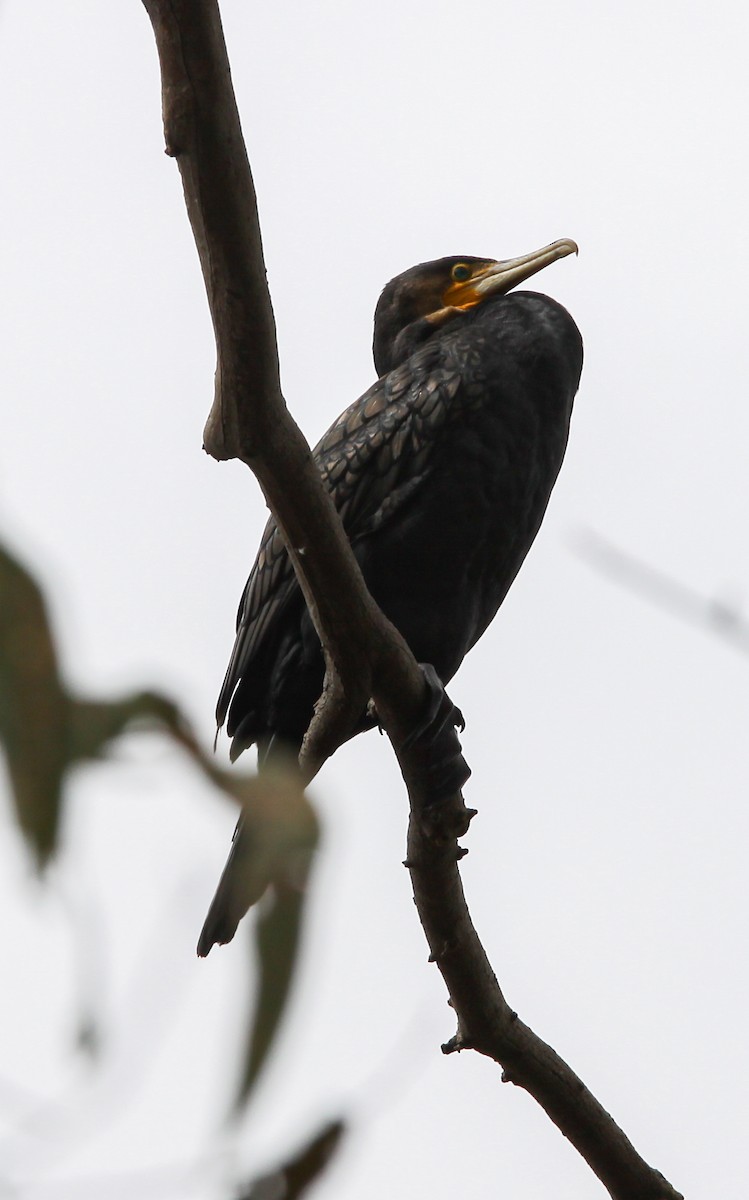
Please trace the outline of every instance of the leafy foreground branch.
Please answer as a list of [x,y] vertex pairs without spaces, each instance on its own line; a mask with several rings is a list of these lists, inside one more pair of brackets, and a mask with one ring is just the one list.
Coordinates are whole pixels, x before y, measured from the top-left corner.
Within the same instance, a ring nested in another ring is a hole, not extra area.
[[70,778],[82,764],[106,759],[122,737],[134,732],[157,733],[180,747],[205,779],[241,808],[249,831],[252,850],[243,865],[259,897],[274,885],[259,919],[254,923],[252,947],[255,1000],[248,1033],[245,1063],[234,1104],[238,1109],[248,1100],[270,1051],[289,998],[297,956],[305,891],[301,883],[307,876],[319,837],[317,817],[293,774],[278,772],[259,781],[256,776],[220,768],[198,743],[183,712],[171,698],[147,689],[110,700],[73,694],[63,677],[42,591],[26,568],[0,543],[0,742],[7,762],[15,818],[41,873],[56,854]]
[[[217,346],[216,394],[205,432],[205,449],[216,458],[238,457],[254,470],[281,530],[326,656],[325,690],[299,758],[307,779],[351,732],[370,697],[397,755],[411,801],[408,856],[417,906],[434,958],[444,976],[458,1020],[458,1033],[445,1050],[473,1048],[502,1064],[505,1078],[527,1089],[582,1154],[616,1200],[677,1200],[677,1192],[639,1157],[627,1138],[573,1072],[517,1018],[505,1001],[470,919],[456,863],[463,854],[456,841],[467,829],[472,815],[457,788],[448,797],[436,796],[430,785],[429,750],[409,736],[421,724],[428,699],[424,677],[402,639],[373,604],[303,437],[286,410],[280,390],[275,330],[266,282],[254,189],[234,97],[218,7],[215,0],[143,0],[153,25],[161,66],[166,151],[177,159],[211,310]],[[451,709],[445,696],[445,719]]]

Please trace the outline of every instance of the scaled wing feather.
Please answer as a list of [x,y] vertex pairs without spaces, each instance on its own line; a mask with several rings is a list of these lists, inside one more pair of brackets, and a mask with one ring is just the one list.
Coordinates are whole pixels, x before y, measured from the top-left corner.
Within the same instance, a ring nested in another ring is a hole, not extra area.
[[[427,344],[401,365],[380,379],[339,417],[317,445],[312,453],[352,543],[383,525],[421,485],[429,471],[431,454],[442,427],[455,417],[453,401],[462,381],[458,364],[443,347]],[[272,516],[265,527],[260,549],[240,602],[235,643],[217,706],[217,723],[222,727],[238,681],[252,669],[252,663],[299,587],[276,520]]]

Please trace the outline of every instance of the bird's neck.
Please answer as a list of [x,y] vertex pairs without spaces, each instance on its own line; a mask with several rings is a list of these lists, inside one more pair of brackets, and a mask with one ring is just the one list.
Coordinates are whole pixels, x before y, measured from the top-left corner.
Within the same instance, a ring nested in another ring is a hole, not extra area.
[[379,376],[391,371],[409,358],[414,352],[431,339],[440,335],[448,328],[450,329],[473,316],[474,310],[465,310],[454,308],[446,308],[415,320],[388,337],[381,337],[379,341],[375,340],[375,365]]

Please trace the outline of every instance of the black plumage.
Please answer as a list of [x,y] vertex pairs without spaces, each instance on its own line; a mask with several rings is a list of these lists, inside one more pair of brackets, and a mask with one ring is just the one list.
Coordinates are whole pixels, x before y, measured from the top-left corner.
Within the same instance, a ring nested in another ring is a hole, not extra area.
[[[563,307],[543,294],[507,291],[549,263],[578,249],[566,239],[525,257],[504,262],[473,258],[447,258],[413,267],[386,285],[375,312],[374,354],[379,380],[340,416],[314,450],[315,460],[333,497],[371,593],[408,642],[418,662],[431,663],[446,684],[496,614],[539,529],[566,447],[572,406],[582,367],[582,342],[575,323]],[[217,719],[232,737],[232,758],[257,742],[261,759],[277,740],[298,750],[323,683],[323,655],[275,521],[270,518],[240,604],[235,645],[218,702]],[[242,913],[230,900],[231,858],[201,937],[201,953],[230,938]]]

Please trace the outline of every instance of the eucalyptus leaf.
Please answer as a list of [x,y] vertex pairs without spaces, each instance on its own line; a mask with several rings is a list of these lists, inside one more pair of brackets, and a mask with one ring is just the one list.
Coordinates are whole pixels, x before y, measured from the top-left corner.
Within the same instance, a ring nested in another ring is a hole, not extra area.
[[7,761],[15,812],[21,829],[34,852],[39,868],[43,867],[56,848],[60,815],[62,785],[68,762],[68,702],[60,679],[56,652],[42,593],[32,577],[6,549],[0,546],[0,734]]

